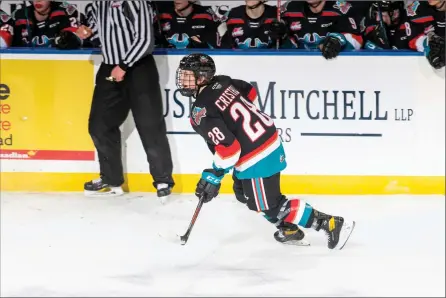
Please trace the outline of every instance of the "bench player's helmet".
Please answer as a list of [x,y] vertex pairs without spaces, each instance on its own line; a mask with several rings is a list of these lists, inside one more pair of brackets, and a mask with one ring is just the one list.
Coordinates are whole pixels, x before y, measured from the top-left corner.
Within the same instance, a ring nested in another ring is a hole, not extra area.
[[200,88],[205,86],[209,84],[213,78],[215,74],[216,70],[215,64],[212,58],[208,55],[200,53],[194,53],[186,56],[181,59],[180,64],[177,70],[176,75],[176,85],[180,93],[184,96],[191,96],[196,97],[197,94]]

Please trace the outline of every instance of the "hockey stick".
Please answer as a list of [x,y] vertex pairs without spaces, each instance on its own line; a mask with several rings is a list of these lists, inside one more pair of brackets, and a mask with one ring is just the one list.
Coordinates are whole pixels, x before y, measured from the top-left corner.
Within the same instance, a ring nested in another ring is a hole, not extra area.
[[377,4],[379,19],[380,26],[385,39],[385,44],[389,49],[390,47],[390,43],[387,35],[386,26],[385,28],[384,24],[381,7],[381,3],[378,2]]
[[[281,0],[277,0],[277,19],[280,23],[281,19]],[[280,47],[280,40],[278,37],[276,40],[276,49],[279,49]]]
[[193,216],[189,226],[186,232],[183,236],[181,236],[180,235],[181,245],[185,245],[188,240],[189,237],[196,220],[197,219],[203,205],[205,199],[205,195],[203,194],[200,199]]

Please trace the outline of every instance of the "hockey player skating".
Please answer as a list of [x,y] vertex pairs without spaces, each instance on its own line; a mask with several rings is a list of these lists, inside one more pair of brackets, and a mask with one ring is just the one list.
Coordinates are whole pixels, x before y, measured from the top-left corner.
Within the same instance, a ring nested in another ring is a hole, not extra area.
[[345,221],[343,217],[330,215],[319,211],[303,200],[295,198],[289,199],[280,192],[280,173],[286,166],[285,152],[273,120],[265,114],[258,110],[253,102],[257,96],[256,90],[249,83],[226,76],[215,76],[215,64],[211,57],[204,54],[194,53],[183,58],[176,73],[176,84],[182,95],[195,97],[190,120],[194,130],[204,138],[214,155],[212,168],[204,170],[196,188],[196,196],[205,196],[205,202],[208,202],[218,195],[222,179],[232,168],[234,172],[234,189],[237,199],[242,202],[245,197],[245,202],[250,210],[261,212],[265,218],[278,228],[273,237],[281,243],[303,245],[309,243],[303,240],[305,234],[298,226],[325,232],[328,237],[328,248],[333,249],[342,249],[347,241],[355,225],[354,221]]

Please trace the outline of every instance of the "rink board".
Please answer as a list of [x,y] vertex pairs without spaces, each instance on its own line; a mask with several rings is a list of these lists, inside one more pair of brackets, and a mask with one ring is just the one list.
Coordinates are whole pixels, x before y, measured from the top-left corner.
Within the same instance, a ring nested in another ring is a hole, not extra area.
[[[274,119],[285,148],[288,166],[282,174],[282,191],[288,193],[328,194],[445,194],[445,70],[434,71],[420,53],[406,52],[347,52],[331,62],[324,60],[318,52],[277,51],[210,51],[217,65],[217,73],[232,75],[250,82],[259,90],[259,108]],[[0,84],[0,133],[1,190],[16,191],[81,191],[85,181],[95,178],[99,170],[96,153],[88,133],[88,117],[95,77],[101,58],[90,50],[68,52],[20,49],[1,51]],[[212,164],[212,156],[201,138],[193,132],[189,122],[191,99],[181,96],[175,86],[175,69],[186,51],[164,51],[156,53],[164,104],[164,111],[174,164],[175,192],[193,192],[201,171]],[[131,116],[122,127],[127,188],[131,191],[154,191],[145,155],[133,121]],[[227,176],[221,192],[227,193],[232,191],[231,177]]]

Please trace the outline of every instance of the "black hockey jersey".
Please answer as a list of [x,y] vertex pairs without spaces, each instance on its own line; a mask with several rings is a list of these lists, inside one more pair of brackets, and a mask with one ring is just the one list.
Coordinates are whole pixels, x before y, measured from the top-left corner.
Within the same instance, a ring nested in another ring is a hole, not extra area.
[[445,36],[445,12],[437,10],[434,6],[429,5],[428,1],[413,1],[406,6],[406,11],[411,27],[411,31],[409,45],[410,48],[421,52],[425,52],[425,48],[427,44],[427,33],[432,32],[444,38]]
[[406,15],[402,1],[400,5],[394,5],[391,15],[385,17],[389,18],[389,24],[385,23],[386,22],[380,18],[384,18],[382,12],[381,14],[369,12],[365,20],[364,37],[365,41],[364,48],[373,50],[378,49],[409,49],[409,45],[411,30],[411,25]]
[[263,15],[257,19],[253,19],[248,16],[246,12],[246,5],[236,7],[230,10],[226,24],[227,31],[223,34],[221,42],[221,48],[238,48],[242,49],[257,48],[257,49],[264,48],[274,48],[276,40],[272,40],[269,35],[270,27],[272,22],[277,16],[277,7],[264,4],[265,9]]
[[9,47],[11,46],[14,32],[13,28],[14,22],[13,24],[13,19],[7,13],[0,9],[0,48],[4,48]]
[[[218,23],[215,17],[212,8],[204,7],[200,5],[192,4],[193,10],[191,14],[186,17],[180,16],[176,13],[173,2],[166,2],[158,1],[153,5],[156,5],[156,14],[154,22],[155,30],[157,34],[156,39],[157,46],[162,47],[169,47],[178,49],[195,48],[217,48],[217,31]],[[192,37],[197,37],[201,42],[194,41]]]
[[13,46],[22,47],[51,47],[54,39],[62,30],[70,31],[74,33],[79,26],[78,18],[82,18],[78,14],[76,7],[72,5],[53,2],[51,2],[51,10],[47,19],[43,21],[37,21],[35,17],[34,7],[30,6],[22,8],[14,12],[13,16],[14,20],[14,33]]
[[315,49],[319,47],[327,36],[333,36],[339,38],[344,49],[361,49],[363,41],[360,31],[360,24],[363,17],[364,3],[355,3],[344,1],[327,1],[320,13],[313,13],[310,9],[308,3],[304,1],[291,1],[287,3],[281,17],[285,22],[288,28],[290,42],[294,48]]
[[215,76],[210,85],[203,89],[192,106],[191,123],[195,131],[205,139],[214,154],[213,167],[227,171],[233,168],[237,178],[241,179],[262,178],[271,176],[285,169],[286,163],[284,149],[273,120],[265,114],[258,110],[254,102],[257,100],[257,90],[245,81],[233,79],[227,76]]

